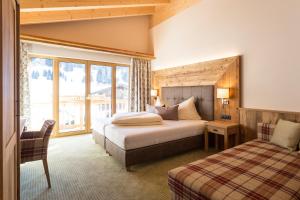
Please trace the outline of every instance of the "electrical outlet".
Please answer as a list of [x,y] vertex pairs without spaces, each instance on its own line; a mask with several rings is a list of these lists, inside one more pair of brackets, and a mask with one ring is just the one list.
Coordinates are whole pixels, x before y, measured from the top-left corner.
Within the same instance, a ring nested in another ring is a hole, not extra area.
[[227,120],[231,120],[231,115],[221,115],[221,119]]

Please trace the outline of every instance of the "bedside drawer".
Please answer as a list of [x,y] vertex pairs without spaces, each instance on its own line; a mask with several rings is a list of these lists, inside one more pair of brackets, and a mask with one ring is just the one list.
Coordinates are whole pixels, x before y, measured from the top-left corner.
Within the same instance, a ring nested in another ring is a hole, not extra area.
[[208,126],[207,129],[208,127],[208,132],[210,132],[218,134],[222,134],[223,135],[225,131],[223,130],[225,129],[214,127],[212,127]]

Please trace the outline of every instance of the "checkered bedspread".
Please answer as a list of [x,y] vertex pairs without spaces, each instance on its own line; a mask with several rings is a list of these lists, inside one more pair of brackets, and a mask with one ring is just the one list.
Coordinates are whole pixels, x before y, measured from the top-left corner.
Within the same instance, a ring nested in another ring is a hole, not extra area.
[[254,140],[238,146],[189,164],[169,171],[169,185],[172,193],[173,199],[180,200],[192,199],[193,200],[240,200],[244,199],[259,200],[279,200],[300,199],[300,153],[292,152],[272,144],[266,141],[258,140]]

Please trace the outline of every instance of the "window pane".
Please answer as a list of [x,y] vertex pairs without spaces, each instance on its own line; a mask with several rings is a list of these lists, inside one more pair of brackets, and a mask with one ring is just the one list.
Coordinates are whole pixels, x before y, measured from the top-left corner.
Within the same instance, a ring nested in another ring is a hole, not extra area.
[[64,62],[60,62],[59,65],[59,128],[61,132],[72,131],[84,130],[85,128],[85,69],[85,65],[76,63]]
[[29,80],[30,102],[30,120],[28,126],[29,129],[38,130],[42,127],[44,121],[48,119],[53,119],[53,60],[49,59],[41,58],[31,58],[29,66]]
[[108,66],[91,65],[91,125],[92,127],[100,121],[111,116],[111,112],[112,104],[111,106],[112,76],[112,68]]
[[117,113],[121,113],[128,112],[128,104],[129,98],[128,100],[129,88],[129,69],[128,67],[124,67],[118,66],[116,69],[116,99],[116,111]]

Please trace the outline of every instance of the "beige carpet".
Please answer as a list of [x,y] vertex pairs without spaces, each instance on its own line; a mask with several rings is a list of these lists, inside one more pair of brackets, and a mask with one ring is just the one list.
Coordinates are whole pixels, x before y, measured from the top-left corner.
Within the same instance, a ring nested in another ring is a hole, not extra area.
[[206,153],[202,150],[198,150],[176,156],[158,161],[135,166],[132,168],[134,172],[128,172],[119,165],[112,157],[108,156],[102,148],[93,141],[91,135],[86,135],[82,136],[77,136],[53,139],[50,140],[49,153],[48,159],[52,188],[48,190],[46,179],[43,169],[42,162],[38,161],[24,164],[21,167],[21,199],[26,200],[41,200],[45,199],[62,200],[157,200],[170,199],[170,196],[167,183],[167,172],[171,169],[207,156],[210,153]]

